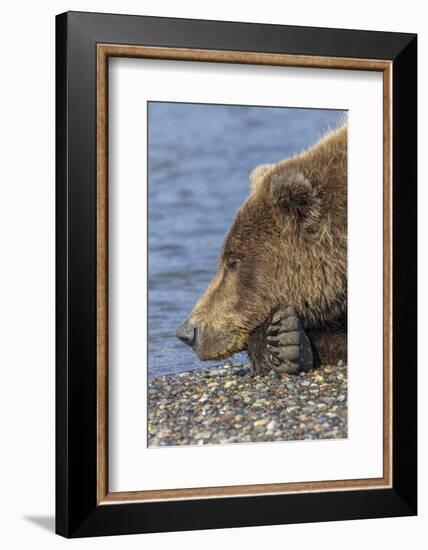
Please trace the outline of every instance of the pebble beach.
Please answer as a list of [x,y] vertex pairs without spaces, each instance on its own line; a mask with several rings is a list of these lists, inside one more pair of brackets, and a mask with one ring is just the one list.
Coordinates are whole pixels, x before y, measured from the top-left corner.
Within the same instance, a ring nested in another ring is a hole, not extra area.
[[179,374],[161,376],[148,381],[148,447],[191,445],[197,445],[300,440],[338,439],[347,437],[347,366],[340,361],[337,365],[325,365],[310,372],[297,375],[287,375],[280,379],[273,373],[261,376],[252,376],[248,368],[240,364],[233,365],[229,362],[222,366],[208,369],[197,369]]

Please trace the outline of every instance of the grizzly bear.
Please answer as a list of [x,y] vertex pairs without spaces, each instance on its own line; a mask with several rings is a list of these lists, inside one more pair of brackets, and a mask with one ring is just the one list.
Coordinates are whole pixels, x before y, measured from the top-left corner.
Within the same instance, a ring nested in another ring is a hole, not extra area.
[[242,350],[248,350],[254,373],[264,373],[272,369],[279,375],[310,369],[314,365],[346,358],[347,278],[347,126],[328,133],[309,150],[278,163],[259,166],[250,175],[250,193],[238,212],[222,246],[217,273],[189,316],[177,330],[177,337],[192,347],[201,360],[222,359]]

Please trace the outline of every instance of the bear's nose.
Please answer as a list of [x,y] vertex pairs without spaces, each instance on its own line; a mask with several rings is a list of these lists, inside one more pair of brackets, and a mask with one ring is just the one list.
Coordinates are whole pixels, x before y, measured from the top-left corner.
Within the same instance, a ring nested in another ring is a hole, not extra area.
[[193,324],[188,322],[186,319],[176,330],[176,336],[186,344],[190,346],[194,346],[196,339],[196,328]]

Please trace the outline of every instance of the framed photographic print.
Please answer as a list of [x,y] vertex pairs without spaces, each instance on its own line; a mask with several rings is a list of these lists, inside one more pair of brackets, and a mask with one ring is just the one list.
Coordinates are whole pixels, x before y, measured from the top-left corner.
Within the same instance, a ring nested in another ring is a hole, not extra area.
[[69,12],[57,16],[57,142],[57,356],[56,389],[57,533],[73,537],[414,515],[417,509],[416,436],[416,35],[408,34]]

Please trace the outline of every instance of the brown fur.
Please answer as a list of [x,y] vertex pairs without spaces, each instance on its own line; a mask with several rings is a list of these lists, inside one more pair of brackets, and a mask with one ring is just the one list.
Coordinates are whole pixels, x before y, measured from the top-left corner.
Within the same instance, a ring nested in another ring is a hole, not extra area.
[[308,151],[277,164],[260,166],[251,174],[251,193],[239,210],[223,245],[216,275],[192,311],[189,320],[198,330],[198,339],[195,350],[201,359],[213,359],[224,358],[247,347],[250,333],[263,322],[277,305],[284,302],[293,304],[308,333],[346,316],[347,295],[347,130],[345,126],[327,135]]

